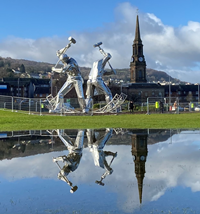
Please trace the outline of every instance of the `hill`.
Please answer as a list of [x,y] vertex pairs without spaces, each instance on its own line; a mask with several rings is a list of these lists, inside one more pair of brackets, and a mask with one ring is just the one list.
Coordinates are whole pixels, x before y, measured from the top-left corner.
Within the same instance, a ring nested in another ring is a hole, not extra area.
[[[19,70],[23,73],[25,73],[25,72],[29,74],[33,73],[36,74],[40,73],[41,74],[45,74],[49,72],[51,72],[51,68],[55,65],[49,63],[43,62],[39,62],[22,59],[13,59],[9,57],[8,58],[4,58],[0,57],[0,78],[7,77],[18,77],[19,75],[20,74],[15,74],[12,70],[12,69]],[[169,80],[169,75],[166,73],[162,71],[158,71],[153,69],[147,68],[147,81],[150,82],[164,82],[162,81],[168,82]],[[116,79],[116,81],[122,80],[126,82],[131,80],[130,79],[130,73],[129,68],[126,68],[122,69],[116,69],[117,74],[116,76],[112,76],[112,78]],[[84,79],[88,79],[88,75],[90,71],[90,68],[84,67],[80,67],[81,72]],[[184,83],[177,79],[170,76],[170,80],[174,83]],[[105,77],[105,80],[111,77]]]

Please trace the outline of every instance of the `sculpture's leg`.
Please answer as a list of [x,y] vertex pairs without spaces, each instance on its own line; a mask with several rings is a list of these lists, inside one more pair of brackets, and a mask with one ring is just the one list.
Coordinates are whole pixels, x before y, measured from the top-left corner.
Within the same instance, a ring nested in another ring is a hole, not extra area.
[[83,130],[79,130],[77,134],[77,136],[75,142],[75,148],[78,149],[82,150],[83,146],[84,138],[85,131]]
[[97,80],[95,84],[97,88],[98,87],[101,91],[102,89],[103,94],[104,92],[106,103],[109,103],[112,99],[112,97],[113,99],[112,94],[110,90],[105,84],[103,80]]
[[87,88],[86,92],[87,102],[86,104],[89,109],[93,108],[92,107],[92,104],[94,93],[95,86],[93,85],[92,80],[89,79],[87,82]]
[[59,100],[61,93],[64,98],[64,94],[65,96],[73,87],[73,82],[71,80],[67,80],[60,90],[59,91],[56,97],[57,104],[58,102],[59,104]]
[[83,111],[83,112],[87,112],[86,108],[86,104],[84,95],[83,90],[82,81],[80,80],[74,80],[74,84],[78,99],[79,104],[81,108]]

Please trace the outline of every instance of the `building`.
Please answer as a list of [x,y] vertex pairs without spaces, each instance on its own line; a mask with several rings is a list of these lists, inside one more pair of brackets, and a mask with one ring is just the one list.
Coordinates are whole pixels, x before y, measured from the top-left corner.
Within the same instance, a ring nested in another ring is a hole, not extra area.
[[146,63],[145,58],[143,52],[143,46],[142,41],[140,36],[139,19],[137,14],[136,24],[135,37],[133,45],[132,44],[133,49],[132,60],[130,64],[130,78],[132,83],[145,83],[147,82],[146,75]]
[[199,102],[200,100],[199,94],[200,88],[199,84],[192,84],[190,85],[165,85],[161,86],[164,88],[164,97],[165,97],[172,100],[171,101],[172,103],[178,98],[179,103],[196,102]]
[[[146,102],[148,97],[164,97],[164,88],[158,83],[147,83],[146,72],[146,64],[145,57],[143,51],[143,46],[140,34],[139,19],[138,14],[136,18],[136,23],[135,36],[132,47],[132,60],[130,63],[130,72],[131,82],[130,84],[122,85],[121,88],[121,92],[122,92],[128,95],[127,100],[131,100],[137,103]],[[113,87],[112,86],[111,90],[113,93],[115,91]],[[119,94],[119,89],[118,92]]]
[[49,79],[43,79],[23,78],[4,78],[3,78],[1,83],[0,81],[0,95],[14,96],[18,97],[33,98],[46,98],[50,93],[51,84]]
[[6,95],[4,96],[9,95],[10,91],[9,84],[8,83],[0,82],[0,94],[2,95]]

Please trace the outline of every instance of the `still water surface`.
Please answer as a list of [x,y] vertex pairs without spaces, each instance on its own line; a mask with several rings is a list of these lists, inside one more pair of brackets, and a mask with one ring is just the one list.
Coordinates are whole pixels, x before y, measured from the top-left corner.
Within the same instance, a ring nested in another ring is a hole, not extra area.
[[0,213],[13,214],[13,213],[22,214],[32,213],[45,214],[88,213],[132,213],[136,214],[151,213],[200,213],[199,201],[200,197],[200,130],[167,130],[137,129],[111,129],[69,130],[35,130],[12,132],[0,132],[0,187],[1,191],[0,208]]

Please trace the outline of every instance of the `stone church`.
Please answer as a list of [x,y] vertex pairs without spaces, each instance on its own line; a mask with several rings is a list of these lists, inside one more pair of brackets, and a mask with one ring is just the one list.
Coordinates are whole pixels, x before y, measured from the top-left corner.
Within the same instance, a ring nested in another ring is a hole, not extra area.
[[146,62],[143,49],[143,45],[140,33],[139,18],[137,14],[136,21],[135,36],[132,47],[132,55],[130,65],[130,76],[131,82],[129,85],[125,86],[122,87],[122,92],[128,95],[128,99],[139,103],[143,102],[147,102],[147,98],[150,97],[164,97],[164,89],[160,84],[152,83],[147,83],[146,72]]

